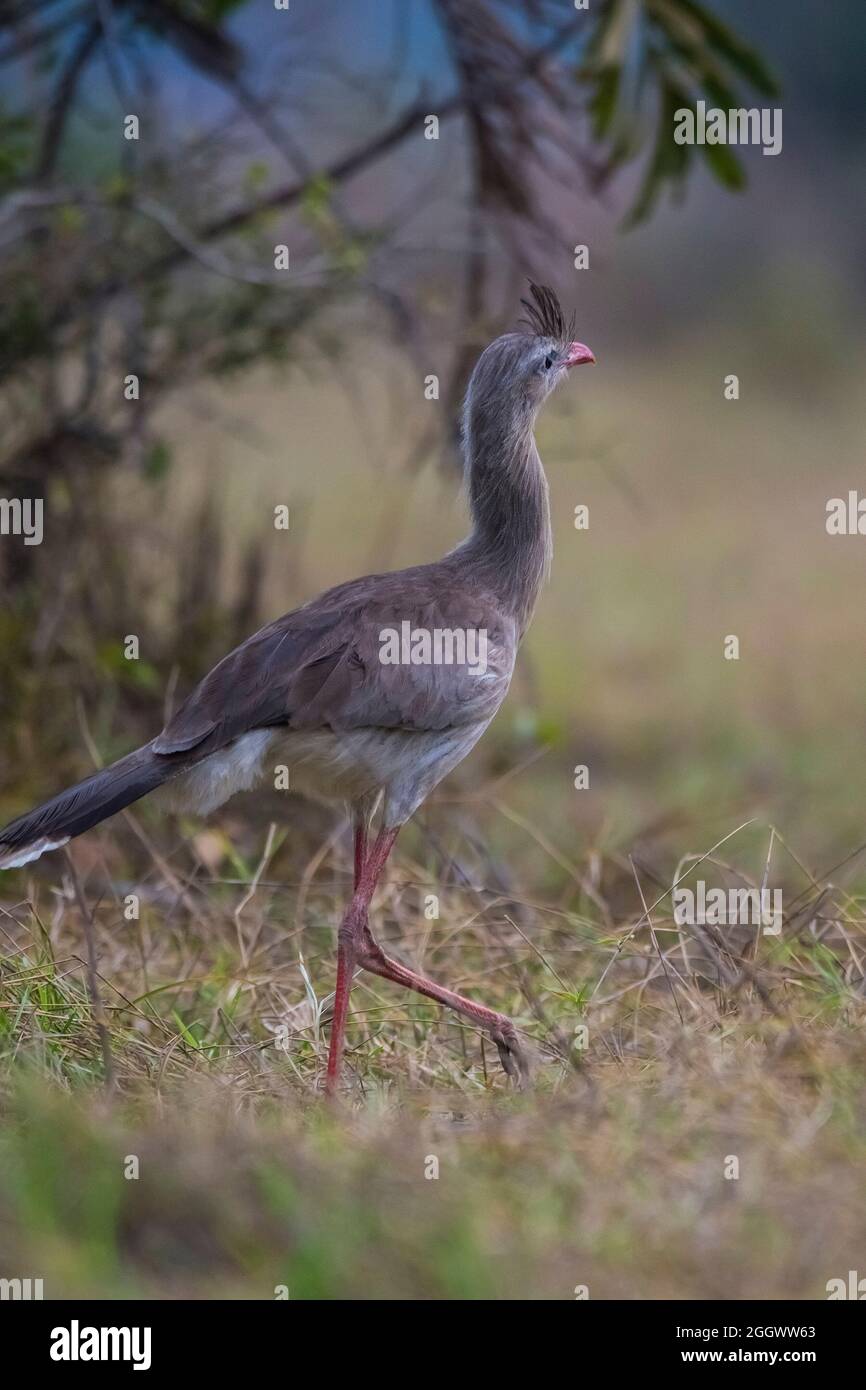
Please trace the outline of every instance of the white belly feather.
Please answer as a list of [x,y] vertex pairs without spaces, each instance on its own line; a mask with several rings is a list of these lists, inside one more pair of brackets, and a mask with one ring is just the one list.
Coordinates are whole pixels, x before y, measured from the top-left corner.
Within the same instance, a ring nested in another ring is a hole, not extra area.
[[399,824],[408,818],[435,785],[465,756],[486,728],[487,721],[453,730],[417,733],[382,729],[364,729],[339,733],[323,730],[312,731],[258,730],[242,735],[230,747],[215,753],[195,768],[165,786],[163,793],[174,808],[209,814],[237,792],[263,785],[286,786],[279,769],[288,768],[288,789],[319,798],[355,801],[384,791],[386,824]]

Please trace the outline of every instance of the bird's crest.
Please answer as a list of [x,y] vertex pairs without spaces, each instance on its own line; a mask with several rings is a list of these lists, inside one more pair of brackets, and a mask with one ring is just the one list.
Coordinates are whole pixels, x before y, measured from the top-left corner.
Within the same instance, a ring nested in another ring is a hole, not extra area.
[[566,321],[560,302],[556,294],[550,287],[538,285],[530,281],[530,291],[533,302],[523,298],[520,301],[527,312],[525,317],[519,321],[531,332],[541,337],[547,337],[564,344],[572,341],[574,330],[574,321],[573,317]]

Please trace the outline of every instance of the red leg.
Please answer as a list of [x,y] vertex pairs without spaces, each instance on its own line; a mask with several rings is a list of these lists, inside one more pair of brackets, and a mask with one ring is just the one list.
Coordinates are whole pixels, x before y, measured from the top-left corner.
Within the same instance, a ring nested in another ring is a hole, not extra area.
[[377,883],[399,831],[399,827],[383,827],[363,864],[353,897],[339,930],[338,945],[337,979],[325,1091],[331,1097],[336,1093],[344,1047],[346,1023],[351,985],[359,948],[366,925],[368,909]]
[[367,853],[367,823],[363,820],[359,820],[355,827],[354,838],[354,891],[357,892],[359,887],[362,873]]
[[501,1062],[506,1073],[522,1086],[529,1079],[529,1066],[527,1057],[520,1045],[514,1024],[504,1015],[500,1014],[426,978],[385,955],[365,924],[356,955],[357,963],[371,972],[424,995],[463,1015],[488,1032],[498,1049]]
[[338,942],[337,979],[331,1028],[331,1035],[325,1089],[328,1096],[333,1097],[336,1091],[344,1048],[345,1029],[351,985],[354,973],[356,952],[354,937],[355,933],[355,924],[352,914],[355,903],[355,898],[341,926]]

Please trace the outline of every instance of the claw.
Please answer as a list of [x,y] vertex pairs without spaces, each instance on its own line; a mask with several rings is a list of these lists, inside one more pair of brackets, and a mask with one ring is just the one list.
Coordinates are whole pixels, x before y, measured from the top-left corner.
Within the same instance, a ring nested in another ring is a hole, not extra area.
[[493,1040],[496,1044],[501,1064],[506,1073],[515,1083],[517,1089],[524,1090],[530,1081],[530,1066],[528,1056],[518,1042],[513,1025],[509,1025],[509,1031],[503,1030],[499,1036],[493,1035]]

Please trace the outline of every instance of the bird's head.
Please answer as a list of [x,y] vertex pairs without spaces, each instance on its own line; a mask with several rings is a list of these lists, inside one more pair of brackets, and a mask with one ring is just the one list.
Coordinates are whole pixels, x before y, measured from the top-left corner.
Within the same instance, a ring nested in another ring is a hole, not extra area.
[[526,311],[520,331],[503,335],[492,342],[480,357],[472,377],[469,394],[473,407],[509,409],[516,414],[532,418],[548,395],[563,381],[572,367],[596,361],[591,349],[573,338],[574,320],[566,320],[557,296],[551,288],[530,283],[531,299],[522,299],[521,303]]

